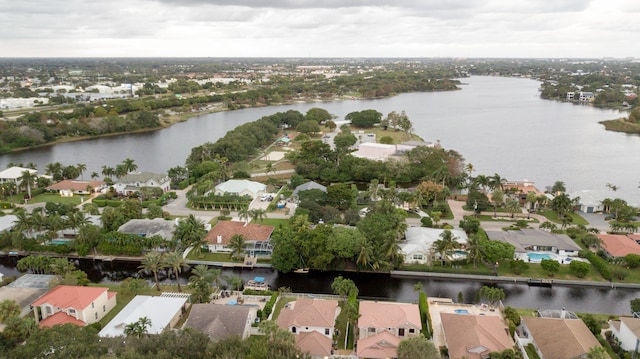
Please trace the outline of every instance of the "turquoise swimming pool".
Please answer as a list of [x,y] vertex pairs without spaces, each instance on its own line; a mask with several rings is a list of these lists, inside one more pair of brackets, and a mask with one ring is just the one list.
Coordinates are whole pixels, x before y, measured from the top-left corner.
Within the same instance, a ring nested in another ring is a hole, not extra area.
[[543,259],[554,259],[550,254],[542,253],[537,253],[533,252],[531,253],[527,253],[527,255],[531,260],[535,260],[539,261]]

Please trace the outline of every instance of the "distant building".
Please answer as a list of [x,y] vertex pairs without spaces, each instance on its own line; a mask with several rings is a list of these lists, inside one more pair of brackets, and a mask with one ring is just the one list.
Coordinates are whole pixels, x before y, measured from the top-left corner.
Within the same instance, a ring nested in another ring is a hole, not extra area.
[[93,192],[98,192],[106,188],[106,183],[103,181],[84,181],[68,180],[64,180],[45,188],[49,191],[57,191],[61,196],[65,197],[69,197],[75,194],[80,195],[84,195],[89,194]]
[[24,175],[22,174],[26,171],[30,172],[31,174],[37,176],[39,171],[30,168],[18,167],[14,166],[6,169],[0,172],[0,183],[13,183],[19,186],[23,181],[19,178]]
[[241,196],[247,195],[254,199],[264,193],[266,189],[266,185],[259,182],[252,181],[248,180],[229,180],[225,182],[220,184],[215,187],[215,195],[233,194]]
[[242,235],[245,239],[247,244],[246,250],[251,257],[256,256],[270,256],[273,248],[270,242],[270,237],[275,227],[273,226],[233,221],[220,221],[210,230],[206,237],[210,252],[231,252],[227,247],[230,242],[232,236],[236,234]]
[[601,233],[595,235],[601,240],[601,248],[609,258],[622,258],[629,254],[640,255],[640,245],[633,239],[625,235],[605,234]]
[[118,228],[118,232],[138,235],[142,237],[149,237],[157,235],[167,240],[172,240],[175,229],[175,225],[173,221],[160,218],[155,218],[153,219],[132,219],[122,225]]

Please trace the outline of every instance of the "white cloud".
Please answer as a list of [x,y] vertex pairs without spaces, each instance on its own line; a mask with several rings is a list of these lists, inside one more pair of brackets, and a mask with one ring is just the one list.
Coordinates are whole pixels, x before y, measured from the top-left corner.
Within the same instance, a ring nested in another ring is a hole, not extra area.
[[341,57],[362,56],[424,57],[435,56],[512,57],[578,57],[633,56],[632,45],[640,28],[636,19],[640,11],[639,3],[629,0],[525,0],[491,0],[487,1],[453,0],[384,1],[380,0],[138,0],[85,1],[81,0],[0,0],[0,56],[37,56],[41,57],[64,56],[305,56]]

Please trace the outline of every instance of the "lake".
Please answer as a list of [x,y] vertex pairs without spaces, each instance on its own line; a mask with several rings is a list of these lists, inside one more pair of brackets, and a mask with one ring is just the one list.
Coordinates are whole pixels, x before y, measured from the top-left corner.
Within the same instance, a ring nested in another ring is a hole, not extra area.
[[[533,180],[541,190],[559,180],[565,181],[569,193],[589,189],[599,199],[606,197],[622,197],[631,204],[640,206],[640,168],[637,156],[640,151],[640,136],[605,131],[599,121],[621,117],[622,113],[590,106],[543,100],[538,95],[539,82],[530,79],[491,77],[473,77],[463,79],[465,83],[460,91],[417,93],[409,93],[378,100],[355,100],[315,103],[306,103],[239,110],[202,115],[163,130],[66,143],[0,156],[0,168],[5,168],[8,162],[36,163],[41,170],[49,163],[58,161],[64,164],[86,163],[88,170],[83,177],[88,178],[92,171],[100,172],[102,165],[114,166],[125,158],[133,158],[142,171],[161,172],[178,165],[183,165],[192,148],[206,142],[214,142],[230,130],[241,124],[253,121],[263,116],[292,109],[304,112],[313,107],[321,107],[342,119],[348,113],[372,108],[386,115],[392,111],[405,111],[413,123],[416,133],[426,141],[439,142],[443,147],[456,150],[475,166],[474,175],[498,173],[509,180]],[[607,190],[607,182],[619,187],[617,194]]]

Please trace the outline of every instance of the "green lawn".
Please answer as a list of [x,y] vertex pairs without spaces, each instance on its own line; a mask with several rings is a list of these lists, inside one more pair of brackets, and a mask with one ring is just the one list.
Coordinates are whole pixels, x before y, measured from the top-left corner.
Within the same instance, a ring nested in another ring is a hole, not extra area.
[[[558,224],[562,224],[562,222],[558,217],[557,213],[553,211],[549,210],[541,212],[537,212],[546,218],[550,221]],[[567,214],[572,218],[572,220],[571,224],[576,225],[585,225],[585,226],[589,224],[589,222],[587,221],[582,217],[576,213],[569,213],[571,214]]]
[[109,288],[109,291],[118,292],[116,299],[116,306],[108,313],[99,322],[103,328],[131,301],[136,295],[143,295],[158,296],[162,293],[154,288],[148,287],[139,289],[136,294],[133,293],[125,294],[121,292],[121,288],[119,284],[90,283],[89,286],[101,287],[105,287]]
[[200,257],[192,251],[190,251],[186,259],[195,260],[200,260],[216,262],[235,262],[239,263],[243,260],[232,260],[229,253],[207,253],[203,252]]
[[539,223],[538,219],[533,218],[529,219],[528,221],[526,217],[519,216],[521,217],[516,216],[515,218],[506,218],[501,216],[496,218],[493,217],[493,215],[491,215],[483,214],[476,217],[481,221],[502,222],[509,222],[514,223],[518,221],[519,220],[525,220],[529,223]]
[[272,226],[277,227],[281,224],[285,227],[287,227],[289,224],[289,220],[287,219],[279,219],[269,218],[265,218],[261,224],[268,225]]
[[88,196],[83,196],[75,195],[71,197],[63,197],[56,193],[43,193],[33,197],[33,198],[27,201],[31,204],[36,203],[43,203],[50,202],[66,204],[70,204],[79,205],[81,202],[81,197],[87,200]]

